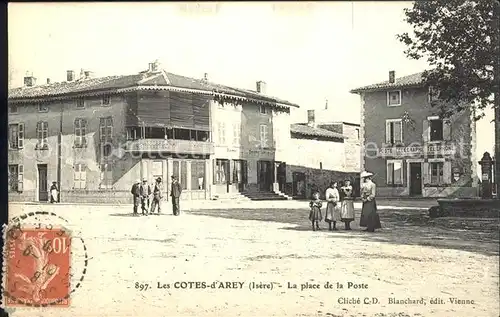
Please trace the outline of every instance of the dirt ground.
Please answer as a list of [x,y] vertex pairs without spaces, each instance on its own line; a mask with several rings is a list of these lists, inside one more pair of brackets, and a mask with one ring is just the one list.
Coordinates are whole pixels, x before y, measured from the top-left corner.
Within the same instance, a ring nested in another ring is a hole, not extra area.
[[[352,231],[327,232],[325,222],[321,231],[312,232],[307,218],[308,212],[305,202],[285,201],[284,202],[214,203],[192,206],[179,217],[170,216],[168,208],[162,216],[130,217],[131,206],[11,205],[10,216],[39,211],[50,211],[66,220],[74,235],[83,239],[83,244],[76,239],[73,245],[74,280],[82,276],[85,248],[89,258],[81,285],[72,295],[70,308],[49,308],[37,309],[11,308],[12,316],[344,316],[459,316],[499,317],[499,226],[498,219],[463,219],[443,218],[431,220],[425,215],[430,202],[378,202],[383,229],[375,233],[363,233],[357,225],[359,218],[359,203]],[[208,286],[215,282],[215,288],[202,288],[202,283],[190,285],[178,282],[205,282]],[[47,216],[39,221],[48,222],[56,218]],[[452,303],[452,298],[464,302]]]

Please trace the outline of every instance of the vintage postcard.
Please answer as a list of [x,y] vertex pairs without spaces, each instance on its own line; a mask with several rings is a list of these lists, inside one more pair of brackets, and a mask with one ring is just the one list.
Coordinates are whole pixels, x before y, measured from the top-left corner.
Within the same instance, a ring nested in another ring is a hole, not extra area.
[[8,9],[8,172],[9,222],[3,226],[2,309],[13,317],[54,316],[96,317],[155,316],[356,316],[401,317],[406,316],[499,317],[499,172],[498,2],[461,0],[452,2],[166,2],[10,3]]

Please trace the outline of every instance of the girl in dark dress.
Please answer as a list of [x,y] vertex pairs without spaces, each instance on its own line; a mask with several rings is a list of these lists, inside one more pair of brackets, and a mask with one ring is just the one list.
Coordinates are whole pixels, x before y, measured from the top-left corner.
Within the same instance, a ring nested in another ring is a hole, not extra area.
[[321,210],[322,204],[321,200],[319,198],[319,192],[315,192],[313,195],[313,199],[310,201],[309,206],[310,208],[309,219],[311,222],[313,231],[319,230],[319,222],[322,218],[322,214]]

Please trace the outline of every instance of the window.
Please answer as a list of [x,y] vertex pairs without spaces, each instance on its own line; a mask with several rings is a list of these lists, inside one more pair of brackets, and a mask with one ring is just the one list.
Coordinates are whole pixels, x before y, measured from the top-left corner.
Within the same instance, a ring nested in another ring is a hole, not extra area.
[[444,172],[443,174],[444,167],[444,163],[442,162],[431,162],[430,165],[431,184],[434,185],[439,185],[444,183]]
[[10,113],[12,113],[13,114],[18,112],[18,105],[16,104],[10,103],[9,105],[9,109]]
[[10,124],[9,127],[9,148],[12,149],[22,149],[24,144],[24,124],[22,123],[18,123],[16,124]]
[[178,177],[179,183],[181,184],[182,188],[183,189],[187,189],[187,163],[186,161],[182,161],[174,160],[173,163],[173,175]]
[[79,108],[84,108],[85,106],[85,98],[83,97],[81,97],[77,99],[76,103],[76,107]]
[[207,131],[196,131],[196,135],[197,141],[201,141],[205,142],[209,141],[209,132]]
[[194,190],[204,190],[205,188],[205,161],[203,160],[194,160],[196,161],[191,161],[191,189]]
[[433,120],[429,120],[430,136],[429,134],[430,141],[440,141],[444,140],[443,127],[443,120],[439,119],[431,119]]
[[181,165],[180,178],[180,182],[183,189],[187,189],[187,161],[181,161]]
[[403,161],[401,160],[387,160],[387,177],[386,177],[388,186],[389,185],[402,185],[403,183],[403,167],[402,169]]
[[233,126],[233,145],[238,145],[240,144],[240,140],[241,128],[240,124],[236,123],[234,123]]
[[438,100],[439,96],[439,90],[431,86],[430,85],[428,95],[428,99],[429,103],[433,103],[431,102]]
[[215,168],[214,183],[217,184],[224,184],[227,182],[226,175],[227,175],[228,163],[230,161],[223,159],[217,159],[216,161]]
[[225,134],[225,123],[223,122],[219,122],[218,125],[218,143],[222,145],[226,143]]
[[105,118],[101,118],[100,121],[100,140],[101,150],[102,156],[107,157],[111,155],[112,147],[113,122],[111,117],[107,117]]
[[268,112],[268,110],[266,106],[264,105],[260,105],[259,109],[261,114],[267,114]]
[[23,190],[23,165],[9,165],[8,174],[9,172],[9,191],[16,192],[22,192]]
[[100,188],[105,189],[111,189],[113,185],[113,181],[112,164],[108,163],[105,163],[100,165]]
[[268,127],[269,126],[261,124],[263,125],[260,125],[260,141],[261,147],[267,147],[268,145]]
[[108,95],[106,95],[102,97],[102,106],[109,106],[111,103],[111,97]]
[[388,119],[390,120],[386,120],[386,143],[393,144],[402,142],[402,120],[400,119]]
[[85,189],[86,187],[86,166],[83,164],[75,164],[74,167],[74,189]]
[[233,184],[238,184],[243,182],[243,162],[245,161],[239,160],[233,160],[233,171],[232,180]]
[[36,149],[47,149],[48,147],[48,122],[45,122],[41,121],[37,123],[36,134],[37,132],[37,142]]
[[387,102],[388,106],[397,106],[401,105],[401,91],[399,90],[395,91],[388,91],[387,94]]
[[76,118],[74,124],[74,129],[75,137],[74,146],[77,147],[84,147],[86,144],[86,133],[87,123],[86,119],[78,118]]
[[38,103],[38,112],[48,112],[48,106],[47,104],[42,102],[43,103]]
[[130,127],[126,129],[126,136],[127,140],[134,140],[138,139],[138,135],[140,135],[140,129],[135,127]]

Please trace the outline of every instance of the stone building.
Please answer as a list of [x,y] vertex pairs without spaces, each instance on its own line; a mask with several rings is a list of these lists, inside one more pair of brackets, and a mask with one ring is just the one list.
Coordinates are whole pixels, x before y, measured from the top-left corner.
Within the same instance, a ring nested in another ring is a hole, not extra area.
[[423,85],[422,73],[415,74],[395,79],[395,71],[390,71],[388,81],[355,89],[350,92],[360,94],[361,104],[361,168],[373,172],[379,196],[420,196],[427,197],[472,196],[477,195],[476,129],[476,125],[469,110],[457,113],[448,119],[441,119],[430,105],[432,89]]
[[342,181],[346,179],[351,179],[353,184],[359,184],[359,176],[360,168],[359,157],[360,145],[358,135],[359,125],[351,123],[340,122],[320,123],[316,121],[315,110],[308,110],[308,119],[307,123],[292,124],[289,147],[289,157],[287,161],[287,188],[286,193],[294,197],[309,198],[314,190],[319,190],[322,195],[331,181]]
[[217,195],[237,191],[254,190],[271,191],[279,188],[278,180],[283,178],[284,168],[277,169],[287,161],[286,140],[289,136],[289,120],[290,108],[298,106],[293,103],[265,95],[265,82],[258,82],[256,91],[228,87],[209,82],[206,73],[204,79],[193,79],[166,72],[155,63],[150,63],[148,69],[138,74],[94,78],[91,72],[82,71],[78,79],[73,71],[67,71],[67,82],[37,84],[34,77],[26,76],[24,87],[9,90],[9,200],[47,201],[49,185],[54,181],[61,189],[60,200],[70,202],[131,202],[130,187],[136,180],[145,178],[152,183],[156,177],[162,177],[165,190],[169,189],[171,175],[177,175],[184,189],[182,199],[211,199]]

